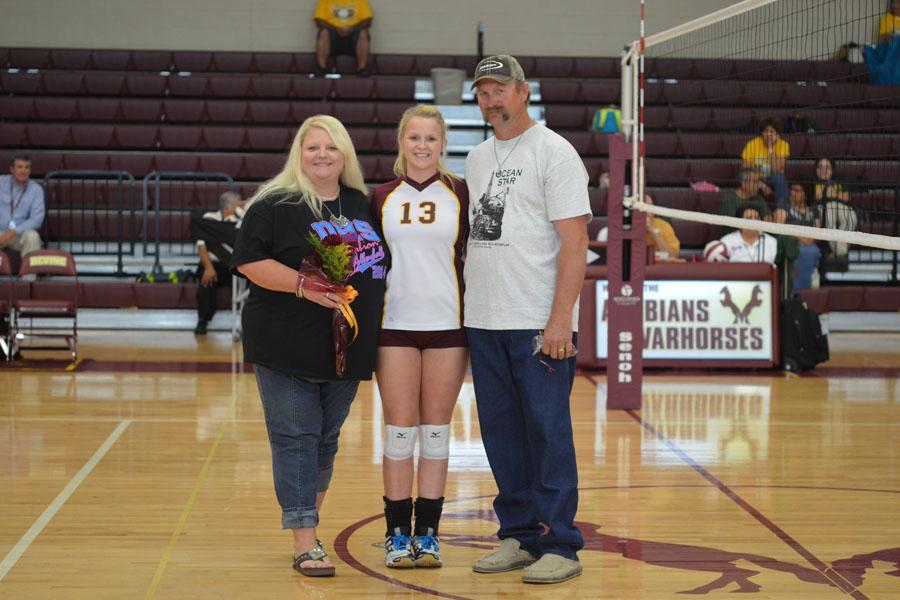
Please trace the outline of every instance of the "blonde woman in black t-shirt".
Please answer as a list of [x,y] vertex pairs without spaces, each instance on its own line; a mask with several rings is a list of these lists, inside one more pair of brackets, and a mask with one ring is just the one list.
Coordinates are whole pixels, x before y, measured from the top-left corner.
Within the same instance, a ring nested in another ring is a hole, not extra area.
[[[339,433],[361,380],[371,379],[389,259],[381,235],[371,218],[363,177],[350,138],[342,124],[332,117],[319,115],[305,120],[295,137],[282,171],[260,187],[252,199],[238,236],[231,266],[250,281],[250,294],[242,313],[244,357],[254,364],[272,452],[276,495],[282,510],[282,527],[293,531],[294,569],[307,576],[333,576],[334,568],[315,533],[322,504],[332,475]],[[298,273],[301,261],[313,251],[310,234],[328,243],[342,243],[350,247],[352,272],[346,282],[359,292],[351,306],[358,323],[358,336],[346,349],[346,372],[337,376],[332,320],[335,310],[348,303],[342,285]]]

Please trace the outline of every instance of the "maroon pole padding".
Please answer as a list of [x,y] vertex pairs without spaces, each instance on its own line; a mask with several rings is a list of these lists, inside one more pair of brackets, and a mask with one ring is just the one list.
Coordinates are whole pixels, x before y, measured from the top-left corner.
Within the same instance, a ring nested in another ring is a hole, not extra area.
[[641,397],[643,337],[643,287],[646,259],[646,223],[643,213],[632,212],[630,222],[626,222],[629,216],[622,203],[625,189],[627,171],[626,166],[632,155],[631,147],[622,134],[610,135],[609,144],[608,241],[607,252],[608,294],[601,307],[605,306],[608,314],[608,347],[607,370],[608,392],[607,409],[641,409]]

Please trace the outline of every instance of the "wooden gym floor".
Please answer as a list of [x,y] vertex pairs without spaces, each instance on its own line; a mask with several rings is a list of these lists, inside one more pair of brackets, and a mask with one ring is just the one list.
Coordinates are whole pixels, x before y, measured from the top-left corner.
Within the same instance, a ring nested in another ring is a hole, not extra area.
[[688,594],[713,599],[744,591],[748,598],[900,598],[900,362],[900,334],[831,334],[833,360],[806,377],[772,372],[651,373],[645,378],[643,410],[628,412],[605,410],[605,378],[601,373],[578,376],[572,398],[581,492],[578,520],[585,537],[584,576],[553,586],[522,585],[519,572],[483,576],[471,572],[472,561],[496,545],[491,507],[494,484],[481,447],[471,382],[465,384],[454,417],[449,484],[442,527],[443,569],[388,571],[381,563],[381,413],[375,386],[364,382],[342,434],[335,478],[325,505],[319,533],[337,566],[337,578],[306,579],[290,569],[291,547],[274,497],[268,447],[255,381],[226,333],[197,340],[188,333],[84,332],[79,349],[83,361],[68,371],[62,360],[0,368],[0,599],[361,598],[678,598]]

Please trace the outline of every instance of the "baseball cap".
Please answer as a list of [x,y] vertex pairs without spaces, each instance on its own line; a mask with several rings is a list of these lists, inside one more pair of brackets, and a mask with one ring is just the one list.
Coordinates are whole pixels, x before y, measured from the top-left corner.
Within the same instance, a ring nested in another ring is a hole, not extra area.
[[513,56],[504,54],[492,56],[485,58],[479,62],[475,69],[471,89],[475,89],[478,83],[483,80],[492,80],[501,83],[506,83],[514,81],[519,82],[525,82],[525,74],[520,64]]

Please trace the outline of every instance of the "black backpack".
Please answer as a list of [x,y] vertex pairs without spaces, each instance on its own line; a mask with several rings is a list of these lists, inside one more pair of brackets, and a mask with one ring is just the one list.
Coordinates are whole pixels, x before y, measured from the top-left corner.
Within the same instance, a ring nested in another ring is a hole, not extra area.
[[800,295],[794,295],[782,301],[780,322],[781,328],[781,356],[783,369],[797,372],[810,370],[820,363],[828,360],[830,356],[827,335],[823,334],[819,317],[813,310],[809,308]]

